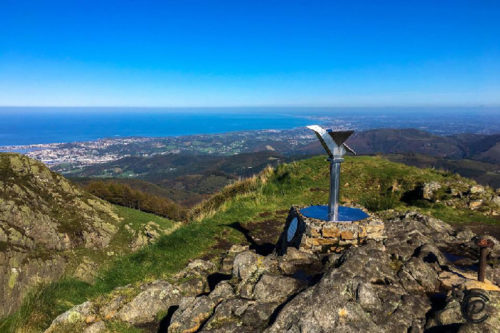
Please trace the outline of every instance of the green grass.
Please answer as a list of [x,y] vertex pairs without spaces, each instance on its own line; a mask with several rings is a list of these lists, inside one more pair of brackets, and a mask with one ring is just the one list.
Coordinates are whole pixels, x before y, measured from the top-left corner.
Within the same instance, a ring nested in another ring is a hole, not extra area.
[[426,209],[416,209],[425,214],[431,215],[437,218],[452,224],[470,223],[493,224],[500,224],[498,217],[488,216],[482,214],[476,211],[468,210],[459,210],[449,207],[438,204],[435,205],[431,205],[431,207]]
[[[135,253],[122,256],[114,260],[101,271],[95,283],[91,285],[72,279],[67,279],[44,286],[25,300],[20,310],[0,323],[0,331],[12,331],[16,328],[39,330],[46,328],[55,316],[75,305],[109,292],[115,287],[158,278],[167,278],[184,267],[190,259],[218,250],[213,247],[219,237],[234,244],[245,240],[242,235],[228,225],[236,222],[245,223],[263,220],[258,213],[287,209],[292,205],[325,204],[328,196],[328,164],[323,156],[310,159],[279,166],[273,171],[265,170],[265,177],[256,177],[227,188],[194,210],[193,219],[199,221],[186,224],[167,235],[161,237],[158,242]],[[435,206],[426,208],[410,207],[397,199],[406,191],[411,189],[417,184],[433,180],[442,181],[458,177],[449,173],[416,168],[394,163],[378,157],[347,158],[343,166],[341,185],[342,200],[354,203],[367,203],[368,198],[383,198],[378,202],[374,201],[370,203],[374,210],[390,208],[405,210],[410,208],[424,211],[449,222],[461,222],[482,221],[492,223],[499,222],[474,212]],[[168,226],[173,222],[161,220],[156,216],[120,207],[118,211],[127,223],[138,226],[150,220]]]
[[118,322],[113,321],[106,323],[106,328],[111,332],[132,333],[139,333],[144,331],[140,329],[129,325],[123,322]]
[[136,228],[147,223],[151,221],[156,223],[165,228],[165,229],[173,227],[174,223],[170,220],[166,218],[153,214],[148,213],[133,209],[121,206],[115,205],[115,207],[120,217],[124,218],[123,223],[128,223],[132,225],[132,226]]

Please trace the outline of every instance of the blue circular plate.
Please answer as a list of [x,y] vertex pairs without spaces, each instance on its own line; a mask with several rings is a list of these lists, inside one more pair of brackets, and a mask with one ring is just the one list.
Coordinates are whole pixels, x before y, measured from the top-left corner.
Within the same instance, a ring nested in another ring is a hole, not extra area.
[[[338,221],[343,222],[355,221],[362,220],[370,216],[360,209],[342,206],[339,206],[338,210],[339,214],[339,217]],[[317,205],[304,208],[300,210],[301,214],[306,217],[329,221],[328,216],[328,207],[321,205]]]

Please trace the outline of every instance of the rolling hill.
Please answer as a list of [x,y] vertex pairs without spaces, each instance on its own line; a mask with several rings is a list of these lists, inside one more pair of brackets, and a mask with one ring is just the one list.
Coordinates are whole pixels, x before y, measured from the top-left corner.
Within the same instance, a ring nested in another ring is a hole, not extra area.
[[[293,144],[289,140],[275,141],[266,141],[261,137],[256,142],[248,135],[246,143],[253,151],[229,156],[210,154],[166,154],[162,155],[126,157],[112,162],[90,166],[68,174],[74,182],[88,184],[92,179],[97,178],[129,185],[134,189],[158,196],[170,199],[184,206],[191,207],[241,177],[247,177],[262,170],[268,165],[274,166],[283,162],[302,159],[314,155],[323,154],[323,150],[316,139],[307,145]],[[347,141],[361,155],[370,155],[381,154],[392,160],[414,166],[448,170],[476,180],[482,184],[498,188],[500,184],[500,164],[498,160],[500,143],[500,135],[463,134],[450,136],[440,136],[416,129],[375,129],[356,133]]]

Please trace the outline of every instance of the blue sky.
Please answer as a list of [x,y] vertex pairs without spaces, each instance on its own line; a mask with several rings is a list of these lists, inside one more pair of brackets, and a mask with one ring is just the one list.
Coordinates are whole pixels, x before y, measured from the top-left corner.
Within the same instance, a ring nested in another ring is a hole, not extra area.
[[215,1],[125,1],[49,1],[0,0],[0,105],[10,106],[258,106],[471,105],[500,105],[500,2],[495,0],[449,1]]

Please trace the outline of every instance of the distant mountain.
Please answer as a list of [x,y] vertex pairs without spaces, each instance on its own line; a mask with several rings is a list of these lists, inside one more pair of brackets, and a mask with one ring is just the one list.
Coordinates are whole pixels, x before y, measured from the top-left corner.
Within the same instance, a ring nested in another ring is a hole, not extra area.
[[[83,178],[100,177],[127,184],[136,189],[168,198],[187,206],[192,206],[216,192],[239,177],[247,177],[260,171],[268,164],[275,165],[281,162],[300,159],[306,156],[325,154],[318,140],[305,137],[299,141],[298,137],[308,135],[309,131],[299,129],[295,137],[290,136],[290,131],[279,140],[275,137],[268,137],[260,133],[258,138],[248,135],[243,139],[246,152],[228,156],[223,155],[200,153],[160,154],[144,157],[140,156],[128,157],[102,164],[98,164],[75,170],[68,174],[76,182],[89,182]],[[398,155],[389,158],[414,166],[442,168],[475,179],[483,184],[498,187],[500,183],[500,135],[463,134],[451,136],[440,136],[416,129],[377,129],[355,133],[347,142],[359,155],[381,154],[386,155]],[[219,135],[212,138],[214,146],[220,143],[215,139],[224,135]],[[186,145],[192,144],[192,138],[187,138]]]
[[380,129],[378,130],[373,130],[356,133],[349,142],[356,150],[360,154],[387,153],[393,153],[408,152],[417,153],[435,156],[461,158],[465,154],[453,138],[438,136],[422,131],[414,129]]
[[78,187],[73,185],[62,176],[51,171],[42,163],[18,154],[0,154],[0,300],[0,317],[10,313],[18,307],[22,299],[31,287],[41,282],[49,282],[60,277],[64,273],[66,262],[63,251],[79,248],[93,249],[105,247],[118,229],[119,218],[113,210],[111,205],[83,191]]
[[431,168],[447,170],[448,171],[459,174],[464,177],[471,178],[481,184],[488,185],[494,188],[500,188],[500,168],[498,164],[489,163],[467,159],[447,159],[428,155],[416,154],[387,154],[383,156],[392,161],[422,168]]
[[[500,135],[489,135],[465,134],[450,136],[440,136],[416,129],[374,129],[355,133],[347,142],[359,154],[388,154],[411,153],[428,155],[438,157],[455,159],[468,158],[493,163],[498,163],[500,159],[495,153],[500,145]],[[318,142],[313,142],[299,150],[303,153],[312,154],[323,153],[321,146]]]
[[[347,142],[359,155],[366,155],[381,154],[394,161],[420,167],[444,169],[453,172],[458,173],[463,176],[472,178],[482,184],[496,188],[500,187],[500,134],[490,135],[468,134],[462,134],[450,136],[438,136],[424,131],[413,129],[377,129],[355,133]],[[301,148],[301,153],[308,154],[323,154],[323,149],[318,142],[314,142]]]

